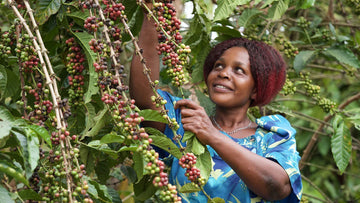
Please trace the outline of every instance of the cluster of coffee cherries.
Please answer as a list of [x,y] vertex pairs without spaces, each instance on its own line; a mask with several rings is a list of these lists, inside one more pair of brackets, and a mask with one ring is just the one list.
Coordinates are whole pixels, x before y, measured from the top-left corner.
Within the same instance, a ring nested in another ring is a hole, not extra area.
[[180,203],[182,202],[181,197],[180,198],[177,194],[176,186],[169,184],[165,186],[165,189],[161,190],[159,194],[159,197],[162,201],[167,202]]
[[309,78],[310,73],[308,72],[305,73],[303,72],[300,73],[300,78],[304,81],[304,85],[306,92],[309,96],[313,97],[317,96],[320,92],[320,86],[312,84],[313,81]]
[[197,158],[196,157],[193,153],[186,153],[186,154],[182,156],[179,160],[179,164],[181,167],[186,169],[186,171],[185,176],[195,185],[200,187],[201,186],[205,185],[205,179],[201,177],[200,170],[195,166]]
[[[47,165],[46,163],[47,168],[40,167],[39,173],[43,173],[45,175],[42,179],[42,188],[41,193],[43,196],[43,200],[47,202],[70,202],[69,197],[69,192],[67,188],[63,187],[63,181],[66,177],[67,174],[65,169],[64,162],[65,158],[61,152],[61,150],[57,148],[49,151],[46,157]],[[78,168],[74,168],[69,171],[72,179],[72,185],[71,189],[73,198],[79,197],[80,193],[84,197],[83,202],[93,202],[87,193],[89,186],[86,180],[80,180],[86,173],[85,169],[85,165],[81,164]],[[68,155],[66,155],[68,160],[75,160],[72,158],[79,157],[79,148],[75,147],[71,150],[70,150]]]
[[106,6],[106,8],[104,10],[104,14],[109,18],[114,21],[115,21],[121,17],[124,16],[125,12],[124,14],[125,6],[121,3],[111,3],[108,1],[103,1],[103,2]]
[[332,115],[337,112],[337,104],[333,101],[327,98],[318,97],[317,102],[318,105],[326,112],[330,112],[331,115],[332,113]]
[[84,28],[88,30],[88,32],[96,32],[99,26],[97,22],[97,20],[95,16],[91,16],[87,18],[84,23]]
[[250,40],[259,40],[258,34],[259,32],[259,27],[255,24],[251,24],[246,27],[242,33],[244,38],[246,38]]
[[162,201],[167,202],[173,202],[177,203],[177,202],[181,203],[181,199],[177,194],[177,192],[176,187],[169,183],[168,175],[165,171],[164,173],[165,167],[165,165],[163,161],[159,160],[159,154],[153,149],[151,149],[151,139],[143,141],[143,144],[139,146],[137,150],[138,152],[142,152],[144,156],[147,163],[145,167],[145,171],[149,174],[154,175],[153,184],[156,187],[160,188],[159,197]]
[[[176,118],[169,118],[168,114],[167,116],[167,111],[163,110],[159,112],[163,117],[165,119],[169,121],[168,126],[172,129],[176,130],[180,127],[176,120]],[[151,100],[155,105],[157,108],[163,106],[168,102],[161,97],[162,96],[156,95],[158,96],[153,95],[152,97],[151,95]],[[158,84],[158,83],[157,79],[154,83],[154,85]]]
[[31,73],[39,65],[39,61],[35,48],[34,48],[32,40],[28,34],[24,34],[21,38],[18,39],[18,43],[17,43],[15,51],[20,62],[20,66],[23,68],[25,73]]
[[66,64],[67,72],[70,74],[68,75],[69,87],[70,87],[68,91],[69,95],[69,104],[76,106],[80,105],[81,103],[84,92],[84,75],[83,75],[85,59],[85,55],[83,54],[81,46],[77,43],[73,37],[66,40],[66,44],[68,48],[68,51],[66,59]]
[[296,91],[296,87],[292,81],[290,79],[286,78],[283,88],[284,89],[282,89],[285,96],[287,95],[291,95],[295,93]]
[[88,1],[83,1],[79,2],[79,7],[83,9],[86,9],[97,8],[97,4],[94,4],[96,3],[92,0],[86,0]]
[[[53,120],[53,117],[50,116],[50,114],[53,110],[53,104],[50,100],[46,99],[49,97],[49,90],[45,87],[43,85],[43,80],[39,73],[35,75],[34,79],[36,83],[35,87],[33,87],[29,85],[26,85],[21,89],[26,92],[26,98],[28,102],[26,107],[25,108],[26,111],[28,111],[28,119],[33,123],[44,127],[45,123],[48,119]],[[16,103],[20,106],[24,106],[24,101],[21,100]],[[52,126],[56,124],[52,122]]]
[[181,22],[176,16],[176,11],[174,7],[171,3],[171,0],[164,3],[160,2],[153,4],[152,12],[157,20],[156,26],[158,31],[158,39],[159,43],[157,47],[158,54],[162,56],[163,65],[167,66],[167,73],[172,80],[172,85],[179,87],[189,81],[189,75],[185,67],[188,58],[191,51],[190,47],[185,45],[181,43],[182,37],[179,31]]
[[260,28],[259,26],[255,24],[251,24],[246,27],[242,33],[242,37],[243,37],[250,40],[262,41],[263,42],[270,45],[272,44],[272,42],[270,38],[270,35],[264,35],[260,37]]
[[302,28],[305,29],[307,29],[310,25],[310,23],[305,17],[301,16],[297,21],[297,25]]
[[92,39],[89,42],[90,49],[94,52],[97,53],[102,53],[102,52],[104,49],[104,45],[100,40]]
[[16,41],[15,38],[15,25],[12,25],[8,31],[1,32],[1,28],[0,31],[0,59],[7,59],[12,53],[12,49],[14,46]]
[[61,130],[61,132],[58,132],[54,131],[51,133],[51,137],[50,138],[52,142],[53,145],[59,145],[60,141],[65,141],[65,138],[66,140],[68,136],[71,140],[75,141],[77,139],[77,135],[70,135],[70,132],[64,129],[65,130]]
[[298,48],[291,44],[291,42],[286,39],[285,38],[284,36],[280,35],[275,38],[275,42],[280,45],[280,46],[279,50],[283,52],[288,58],[295,57],[299,52]]
[[321,36],[324,41],[331,41],[332,39],[330,33],[331,32],[327,29],[323,29],[319,32],[321,32]]
[[312,80],[310,79],[309,78],[310,73],[301,73],[300,76],[300,78],[304,80],[304,86],[306,91],[308,95],[314,98],[319,106],[326,112],[330,112],[332,114],[336,112],[337,110],[337,104],[329,99],[328,98],[324,98],[319,95],[320,91],[320,86],[312,84]]
[[[40,189],[39,185],[40,181],[40,177],[38,172],[40,167],[38,165],[34,170],[32,175],[29,179],[29,182],[31,189],[38,193]],[[40,147],[40,153],[42,152]]]

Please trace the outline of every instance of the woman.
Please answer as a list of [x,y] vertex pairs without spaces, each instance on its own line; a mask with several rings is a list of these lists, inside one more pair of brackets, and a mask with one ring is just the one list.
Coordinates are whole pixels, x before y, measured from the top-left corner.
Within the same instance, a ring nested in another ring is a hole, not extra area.
[[[279,115],[268,116],[257,119],[254,124],[247,116],[248,107],[266,105],[280,91],[285,79],[285,63],[277,51],[264,43],[239,38],[223,42],[214,47],[209,54],[204,64],[204,75],[210,98],[216,105],[215,115],[209,117],[201,106],[190,100],[183,100],[159,89],[159,94],[167,101],[166,108],[170,117],[174,117],[182,124],[178,132],[189,131],[193,132],[201,142],[207,146],[212,157],[212,169],[209,180],[204,187],[205,191],[211,198],[218,197],[222,198],[227,202],[265,202],[269,201],[290,202],[300,202],[302,190],[301,178],[298,166],[300,158],[296,150],[295,137],[295,131],[286,119]],[[152,23],[145,16],[139,39],[139,44],[143,49],[143,54],[147,65],[152,71],[151,77],[154,81],[159,78],[159,58],[155,49],[157,42],[157,34]],[[130,92],[140,108],[148,108],[157,109],[150,99],[153,93],[146,81],[140,61],[136,55],[132,63],[130,82]],[[183,185],[189,181],[184,175],[185,170],[174,159],[170,176],[170,182],[175,185]],[[184,202],[207,202],[207,198],[202,192],[180,194]],[[153,123],[149,125],[164,132],[167,136],[172,137],[172,133],[165,124]]]

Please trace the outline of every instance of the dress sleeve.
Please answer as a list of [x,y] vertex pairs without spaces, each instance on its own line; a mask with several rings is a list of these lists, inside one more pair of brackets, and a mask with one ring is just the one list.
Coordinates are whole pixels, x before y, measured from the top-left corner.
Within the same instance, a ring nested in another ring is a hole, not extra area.
[[284,117],[280,115],[271,115],[273,116],[268,116],[257,119],[256,123],[267,132],[264,136],[264,150],[265,148],[264,156],[277,162],[284,168],[289,177],[292,188],[292,192],[285,200],[280,202],[300,202],[301,197],[302,193],[302,185],[301,176],[299,168],[299,164],[300,158],[298,151],[296,149],[296,142],[295,137],[296,131]]

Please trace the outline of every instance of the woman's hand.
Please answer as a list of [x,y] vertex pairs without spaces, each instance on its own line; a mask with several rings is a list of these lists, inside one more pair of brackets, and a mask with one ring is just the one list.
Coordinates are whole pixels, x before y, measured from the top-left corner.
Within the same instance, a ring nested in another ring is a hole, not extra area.
[[176,102],[175,107],[175,109],[179,108],[181,109],[182,121],[184,129],[184,130],[193,132],[197,137],[201,143],[207,145],[212,137],[217,132],[219,132],[217,130],[213,125],[203,107],[202,107],[195,102],[187,99],[183,99]]

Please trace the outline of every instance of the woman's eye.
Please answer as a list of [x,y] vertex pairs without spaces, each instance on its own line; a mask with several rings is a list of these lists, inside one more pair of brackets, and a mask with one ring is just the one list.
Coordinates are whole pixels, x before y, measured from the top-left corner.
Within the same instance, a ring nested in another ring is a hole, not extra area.
[[235,70],[235,72],[239,74],[243,74],[244,72],[244,70],[242,68],[238,67],[236,67]]
[[214,65],[214,69],[219,69],[223,68],[223,65],[221,63],[217,63]]

